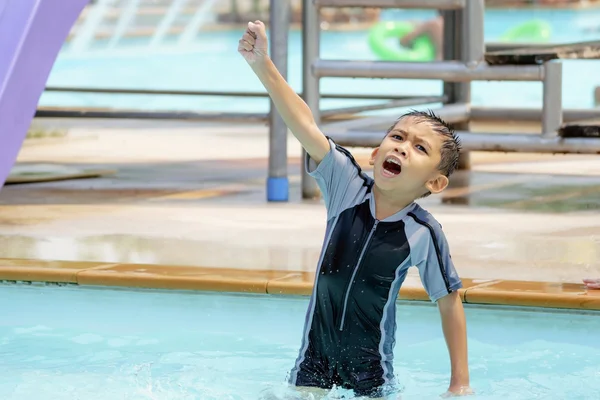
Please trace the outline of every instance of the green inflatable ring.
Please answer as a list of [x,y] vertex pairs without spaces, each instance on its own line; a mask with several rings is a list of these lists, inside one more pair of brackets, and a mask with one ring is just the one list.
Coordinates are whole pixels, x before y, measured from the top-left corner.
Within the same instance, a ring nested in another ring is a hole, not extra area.
[[[369,45],[374,54],[384,61],[400,61],[423,62],[435,60],[436,50],[434,45],[428,37],[424,36],[416,38],[411,49],[402,48],[399,44],[399,40],[415,29],[412,24],[405,22],[384,21],[376,24],[370,29],[368,39]],[[398,45],[388,44],[388,39],[394,39]]]
[[530,20],[514,27],[510,29],[501,36],[501,40],[505,42],[548,42],[551,36],[551,27],[549,23],[543,20]]

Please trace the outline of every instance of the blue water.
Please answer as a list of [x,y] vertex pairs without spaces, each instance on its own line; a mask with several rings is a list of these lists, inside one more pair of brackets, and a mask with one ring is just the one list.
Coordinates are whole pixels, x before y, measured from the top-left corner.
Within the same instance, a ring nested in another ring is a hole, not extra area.
[[[266,391],[286,391],[284,381],[297,356],[308,298],[119,290],[66,287],[0,286],[0,398],[4,400],[74,400],[154,399],[255,400]],[[600,391],[600,319],[596,315],[467,308],[472,385],[477,392],[475,399],[597,399]],[[437,309],[431,305],[399,303],[395,369],[404,391],[403,400],[435,399],[446,390],[449,377],[449,363]]]
[[[173,43],[157,48],[149,47],[150,38],[126,40],[115,48],[108,49],[108,41],[97,41],[89,51],[78,53],[70,51],[67,45],[57,60],[49,80],[49,86],[72,86],[194,90],[263,91],[263,87],[237,51],[237,43],[243,31],[202,31],[194,43],[181,47]],[[223,97],[156,96],[56,93],[47,92],[42,96],[41,106],[109,107],[152,110],[186,110],[266,112],[269,108],[267,99],[234,99]],[[562,10],[490,10],[486,12],[485,37],[488,42],[497,40],[510,27],[533,18],[545,19],[552,25],[552,43],[562,43],[587,40],[600,40],[600,9],[582,11]],[[377,93],[401,95],[435,95],[441,93],[441,83],[437,81],[417,80],[383,80],[328,78],[322,80],[322,93]],[[542,95],[542,83],[526,82],[474,82],[473,87],[473,104],[483,106],[541,107]],[[600,60],[565,61],[563,85],[564,106],[570,108],[588,108],[593,106],[593,88],[600,85]],[[323,58],[375,60],[367,44],[367,31],[336,32],[324,31],[322,35],[321,54]],[[301,91],[301,33],[293,30],[289,38],[289,82],[295,90]],[[432,16],[432,12],[395,10],[382,15],[382,19],[422,20]],[[353,105],[357,101],[341,100],[324,100],[321,105],[325,108]]]

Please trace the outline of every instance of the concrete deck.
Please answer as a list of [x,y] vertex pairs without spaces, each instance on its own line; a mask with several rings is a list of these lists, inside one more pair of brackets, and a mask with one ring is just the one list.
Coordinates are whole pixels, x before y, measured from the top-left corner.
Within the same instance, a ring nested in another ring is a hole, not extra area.
[[[102,266],[108,264],[134,264],[161,265],[161,271],[176,267],[268,271],[276,277],[265,280],[280,282],[282,276],[301,276],[302,293],[311,285],[325,226],[325,209],[319,201],[299,201],[300,147],[292,137],[289,142],[290,203],[270,204],[265,201],[265,182],[267,171],[267,127],[256,125],[228,125],[147,121],[52,121],[40,122],[70,130],[66,138],[30,140],[20,153],[18,168],[41,170],[65,169],[115,172],[95,178],[8,185],[0,193],[0,259],[84,261]],[[508,287],[499,281],[534,281],[538,292],[571,292],[579,305],[585,292],[580,279],[600,276],[600,156],[473,153],[473,171],[458,173],[444,196],[432,196],[420,202],[443,224],[457,268],[463,279],[485,284],[486,293],[498,292],[498,287]],[[417,271],[411,271],[405,289],[421,290]],[[351,149],[360,163],[367,168],[368,149]],[[529,285],[510,283],[520,294]],[[0,279],[19,280],[10,278],[0,266]],[[99,271],[114,271],[103,267]]]

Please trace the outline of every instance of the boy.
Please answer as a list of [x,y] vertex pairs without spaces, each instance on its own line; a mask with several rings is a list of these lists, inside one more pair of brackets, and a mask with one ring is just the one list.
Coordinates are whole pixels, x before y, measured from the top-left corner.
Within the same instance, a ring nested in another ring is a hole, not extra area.
[[444,333],[451,359],[451,378],[448,395],[470,394],[465,315],[457,290],[463,286],[455,271],[441,227],[430,214],[413,201],[432,193],[440,193],[448,184],[448,177],[457,166],[460,146],[451,129],[432,113],[413,112],[401,117],[389,131],[379,147],[372,151],[373,179],[364,174],[349,152],[322,134],[305,102],[290,88],[267,55],[267,39],[264,23],[257,21],[248,23],[248,29],[240,41],[238,50],[250,65],[267,90],[281,116],[317,166],[310,174],[317,180],[323,194],[327,210],[327,230],[306,321],[300,354],[290,374],[290,383],[296,387],[330,389],[335,386],[351,389],[359,396],[383,399],[395,385],[392,365],[395,329],[395,299],[410,266],[418,266],[423,283],[432,301],[438,303]]

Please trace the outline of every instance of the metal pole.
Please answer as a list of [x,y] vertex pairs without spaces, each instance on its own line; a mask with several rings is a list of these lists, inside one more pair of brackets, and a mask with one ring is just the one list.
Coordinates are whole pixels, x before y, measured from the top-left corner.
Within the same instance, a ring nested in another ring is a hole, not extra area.
[[[313,72],[312,63],[320,57],[320,15],[319,10],[314,4],[312,0],[303,0],[303,22],[302,35],[303,57],[303,90],[304,100],[312,111],[316,124],[320,125],[321,121],[320,110],[320,83],[319,79]],[[301,176],[302,198],[306,199],[317,198],[321,195],[316,181],[308,175],[305,167],[308,156],[303,148],[301,163]],[[315,167],[314,161],[310,160],[311,168]],[[274,3],[279,0],[273,0]]]
[[464,48],[463,59],[466,65],[473,68],[479,65],[484,59],[485,52],[484,29],[485,7],[484,0],[469,0],[464,10],[463,41]]
[[[216,90],[184,90],[140,89],[106,88],[77,87],[57,86],[46,86],[45,91],[50,92],[96,93],[125,94],[171,95],[184,96],[214,96],[237,97],[269,97],[269,93],[265,92],[260,92],[238,91],[239,92]],[[395,95],[391,94],[337,93],[321,94],[321,99],[339,99],[362,100],[404,100],[410,98],[419,97],[417,96]],[[302,92],[297,94],[302,96]]]
[[[270,101],[269,157],[268,168],[267,191],[267,201],[288,201],[289,191],[289,183],[287,175],[287,136],[288,130],[285,123],[276,109],[274,103]],[[271,33],[270,37],[271,57],[275,65],[284,78],[287,79],[288,63],[288,38],[290,14],[290,5],[289,0],[272,0],[270,3],[270,27]]]
[[[456,29],[455,38],[457,41],[456,47],[457,46],[456,52],[457,59],[462,60],[466,64],[469,58],[467,48],[469,29],[467,18],[469,13],[465,12],[464,9],[456,12],[455,29]],[[468,83],[458,83],[455,88],[456,101],[466,102],[471,103],[471,85],[469,81]],[[470,170],[471,166],[471,161],[470,154],[463,145],[463,150],[459,156],[458,166],[457,170]],[[455,125],[455,129],[470,131],[470,121],[465,121]],[[457,184],[463,184],[462,179],[461,178]],[[451,187],[456,185],[450,185]]]
[[[456,39],[457,25],[457,12],[454,10],[446,10],[441,12],[443,20],[443,61],[455,61],[459,59],[459,50],[458,45],[461,43]],[[456,102],[456,97],[455,90],[457,83],[453,82],[447,82],[445,81],[443,86],[444,94],[447,98],[446,104]]]
[[443,102],[444,98],[443,96],[431,96],[421,98],[417,97],[409,99],[399,100],[391,100],[387,102],[368,105],[352,106],[332,109],[328,110],[321,110],[321,115],[323,119],[346,114],[355,114],[367,111],[389,109],[412,106],[421,105],[431,103]]
[[545,71],[543,86],[542,131],[542,135],[547,138],[558,137],[558,130],[562,124],[563,120],[562,99],[562,62],[559,60],[544,63]]
[[264,113],[237,113],[207,112],[171,111],[148,111],[126,110],[114,110],[98,108],[75,108],[71,109],[44,107],[40,107],[36,110],[35,117],[44,118],[90,118],[135,119],[153,119],[176,120],[200,121],[204,122],[209,121],[245,123],[252,122],[264,122],[268,121],[268,114]]
[[321,59],[313,63],[314,73],[319,77],[379,78],[388,79],[438,79],[450,82],[466,82],[482,80],[517,81],[543,81],[543,65],[504,65],[490,66],[484,63],[472,68],[465,65],[465,61],[435,61],[423,63],[419,62],[338,60]]
[[[443,20],[443,57],[444,61],[461,61],[461,29],[462,23],[461,12],[454,10],[447,10],[442,12]],[[447,98],[446,104],[450,104],[459,102],[459,89],[462,83],[448,81],[444,81],[444,94]]]
[[[543,109],[525,108],[471,107],[471,115],[472,119],[482,120],[511,121],[533,121],[538,122],[542,119]],[[589,109],[563,109],[562,114],[563,122],[571,122],[587,120],[596,120],[600,118],[600,108],[591,108]]]
[[[536,134],[518,133],[507,134],[484,132],[472,133],[474,132],[457,131],[456,133],[460,138],[465,149],[472,151],[511,152],[558,153],[600,154],[600,140],[596,138],[564,138],[560,137],[546,138]],[[381,141],[381,135],[376,135],[371,131],[349,131],[332,133],[331,137],[341,146],[377,147]]]
[[385,8],[396,8],[405,9],[409,8],[428,9],[462,9],[470,0],[395,0],[313,0],[317,7],[362,7]]
[[[240,91],[211,91],[203,90],[199,91],[181,90],[140,89],[106,88],[74,87],[53,87],[47,86],[44,91],[53,92],[70,92],[93,93],[128,94],[166,95],[214,96],[237,97],[256,97],[265,98],[270,96],[266,91],[262,92]],[[320,98],[348,99],[357,100],[355,99],[374,100],[404,100],[410,98],[415,98],[421,96],[394,95],[386,94],[371,94],[334,93],[330,94],[321,94]],[[298,93],[301,97],[303,93]]]
[[[386,130],[397,119],[393,116],[374,116],[365,118],[358,120],[354,120],[330,123],[323,127],[324,132],[328,135],[332,132],[362,130],[368,130],[374,132],[381,140],[381,132]],[[436,115],[452,124],[469,119],[470,111],[469,104],[458,103],[447,104],[433,110]]]
[[[461,38],[461,53],[460,57],[468,68],[476,69],[483,60],[485,52],[484,31],[484,25],[485,9],[484,0],[471,0],[467,2],[465,9],[460,11],[462,19],[458,26],[462,26],[462,31],[456,35]],[[458,100],[465,103],[471,103],[471,82],[459,84],[458,89]],[[466,149],[460,154],[458,170],[470,170],[471,166],[470,154]],[[470,120],[457,125],[456,128],[461,130],[470,131]]]
[[[461,60],[461,54],[462,34],[461,30],[462,22],[462,13],[457,10],[446,10],[441,13],[443,20],[443,61],[454,61]],[[451,82],[445,81],[443,86],[444,90],[444,94],[447,98],[446,106],[452,106],[460,101],[461,86],[465,86],[465,83]],[[454,174],[449,181],[449,188],[460,187],[466,186],[461,178],[460,174]],[[462,120],[452,125],[462,129],[468,129],[468,123]],[[453,198],[446,196],[444,191],[442,194],[442,203],[447,203],[455,201]],[[465,179],[469,179],[468,174]],[[465,157],[460,157],[461,160]]]

